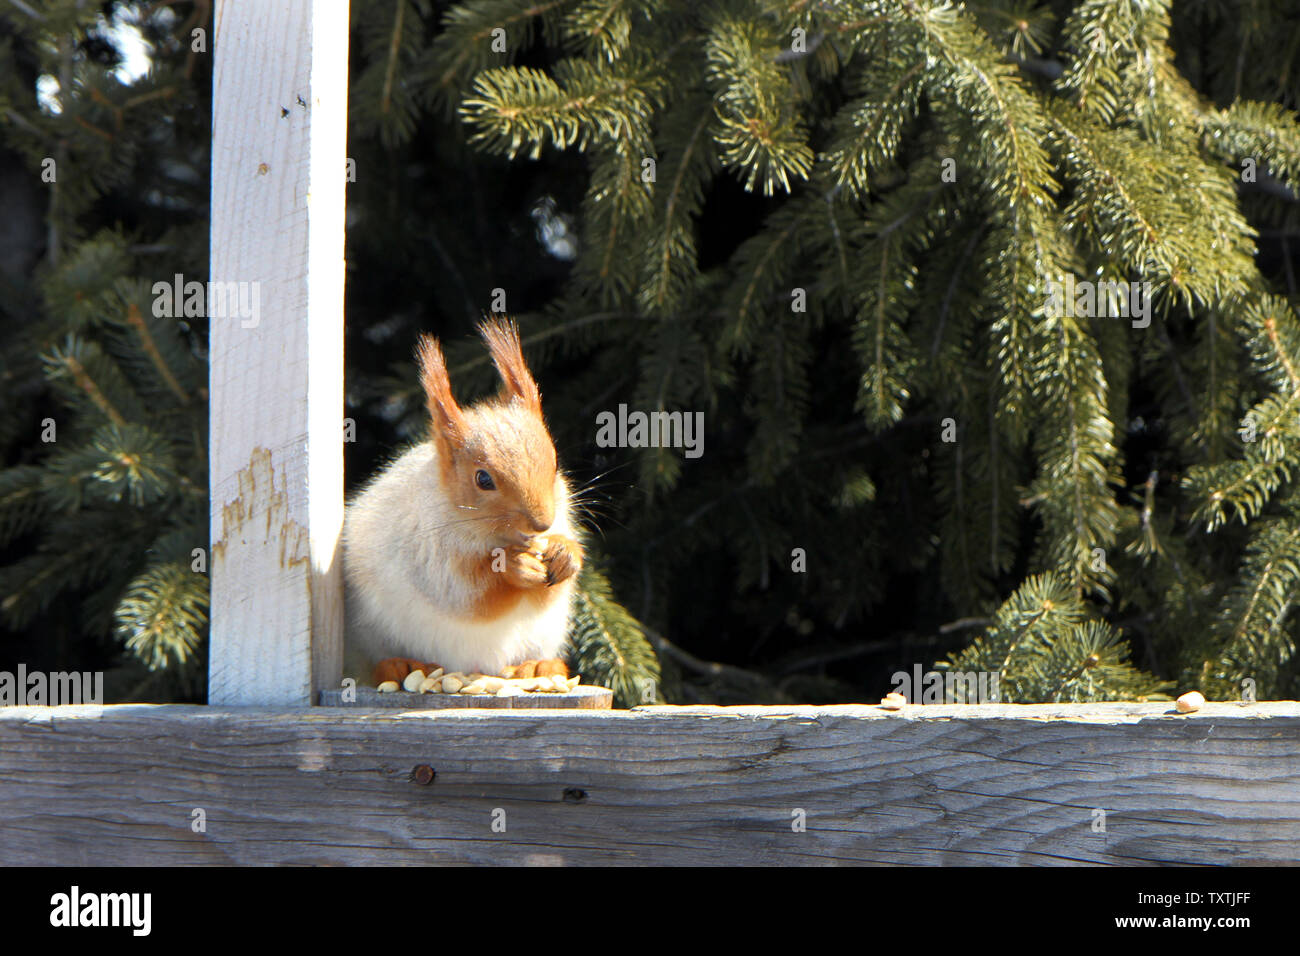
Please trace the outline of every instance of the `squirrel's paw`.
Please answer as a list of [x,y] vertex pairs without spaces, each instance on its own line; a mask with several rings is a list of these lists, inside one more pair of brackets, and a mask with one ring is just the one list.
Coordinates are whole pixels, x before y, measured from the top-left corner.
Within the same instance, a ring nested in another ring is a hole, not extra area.
[[542,588],[548,585],[548,574],[547,567],[543,562],[543,557],[531,552],[524,551],[513,553],[505,563],[505,573],[507,581],[512,585],[519,588]]
[[546,569],[546,585],[552,586],[568,579],[580,570],[582,562],[581,550],[575,541],[562,535],[550,536],[547,548],[541,557]]
[[567,665],[563,659],[557,658],[538,660],[529,660],[503,669],[500,676],[507,679],[538,677],[557,675],[566,678],[570,677]]
[[421,670],[427,675],[438,669],[440,665],[429,662],[423,662],[415,659],[394,657],[382,660],[375,666],[372,676],[373,681],[376,686],[386,681],[392,681],[400,685],[413,670]]

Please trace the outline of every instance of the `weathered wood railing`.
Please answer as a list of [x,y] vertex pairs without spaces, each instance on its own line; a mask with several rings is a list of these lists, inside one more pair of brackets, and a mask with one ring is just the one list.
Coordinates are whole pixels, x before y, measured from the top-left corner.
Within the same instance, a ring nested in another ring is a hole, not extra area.
[[283,710],[135,706],[0,709],[0,863],[124,864],[239,863],[826,864],[1300,864],[1300,703],[1214,704],[1185,717],[1162,705],[916,706],[897,714],[866,706],[778,708],[648,708],[630,712]]

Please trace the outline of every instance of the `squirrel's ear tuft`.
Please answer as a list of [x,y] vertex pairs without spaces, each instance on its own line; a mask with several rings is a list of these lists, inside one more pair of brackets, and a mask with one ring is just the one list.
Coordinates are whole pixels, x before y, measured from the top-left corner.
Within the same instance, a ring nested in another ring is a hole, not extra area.
[[492,359],[502,379],[504,394],[521,399],[526,406],[540,414],[541,402],[539,390],[526,365],[517,329],[511,321],[503,319],[486,321],[479,325],[479,330],[489,349]]
[[465,435],[465,423],[462,411],[453,396],[442,350],[437,340],[429,335],[422,335],[418,341],[417,350],[421,385],[425,393],[427,406],[434,428],[434,437],[441,447],[445,441],[455,446],[462,443]]

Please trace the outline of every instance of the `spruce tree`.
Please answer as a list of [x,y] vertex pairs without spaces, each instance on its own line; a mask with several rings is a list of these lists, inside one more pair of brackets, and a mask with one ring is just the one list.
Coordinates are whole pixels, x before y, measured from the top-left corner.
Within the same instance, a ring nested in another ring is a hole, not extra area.
[[[30,630],[65,648],[52,667],[108,670],[107,693],[114,699],[203,699],[203,645],[207,629],[207,407],[206,322],[200,317],[155,315],[154,282],[206,273],[209,60],[192,51],[190,31],[195,25],[165,8],[145,17],[133,4],[113,7],[111,22],[100,9],[72,2],[12,6],[0,20],[0,131],[10,187],[43,211],[39,232],[11,223],[21,240],[25,271],[10,276],[0,302],[6,332],[0,361],[6,465],[0,472],[0,545],[10,558],[0,570],[0,617],[12,631]],[[148,74],[123,83],[115,30],[131,29],[154,50]]]
[[[503,289],[544,392],[549,423],[597,527],[572,633],[579,668],[636,703],[657,679],[669,701],[753,702],[874,700],[913,661],[997,672],[1011,701],[1135,699],[1196,687],[1212,698],[1296,696],[1300,506],[1293,464],[1300,449],[1300,336],[1289,242],[1297,231],[1296,12],[1280,0],[1241,5],[1167,0],[780,2],[765,0],[354,1],[349,155],[348,403],[360,440],[347,448],[351,484],[425,427],[409,351],[420,330],[443,337],[453,381],[486,392],[492,373],[468,333]],[[62,185],[43,196],[42,262],[0,290],[6,334],[0,390],[12,414],[1,421],[0,530],[12,559],[0,574],[0,608],[9,627],[43,627],[78,597],[86,634],[130,640],[138,668],[200,662],[207,579],[190,568],[192,548],[206,546],[203,320],[162,323],[149,311],[149,282],[204,270],[208,58],[190,51],[192,24],[163,6],[140,21],[155,48],[151,75],[127,87],[112,78],[111,41],[93,11],[59,0],[35,17],[9,10],[0,58],[0,135],[32,183],[52,156]],[[692,461],[675,448],[599,448],[593,416],[618,406],[706,414],[704,455]],[[1151,285],[1149,325],[1054,308],[1050,291],[1064,280]],[[58,113],[37,104],[38,77],[59,78]],[[59,425],[53,446],[35,439],[45,416]]]
[[[934,583],[924,591],[962,621],[988,621],[987,632],[946,665],[995,667],[1014,700],[1136,698],[1189,684],[1213,696],[1295,693],[1294,633],[1300,535],[1291,469],[1300,435],[1300,349],[1290,273],[1261,267],[1260,232],[1271,220],[1285,238],[1294,227],[1295,83],[1288,44],[1297,16],[1282,3],[1251,4],[1241,15],[1211,3],[1185,5],[1177,32],[1165,0],[1072,3],[820,2],[601,0],[545,3],[469,0],[447,11],[431,47],[417,41],[426,8],[404,4],[370,29],[391,32],[389,70],[408,77],[401,108],[359,102],[394,144],[409,133],[411,113],[427,108],[459,119],[470,147],[525,165],[561,152],[586,159],[575,262],[563,292],[528,320],[538,350],[590,361],[581,389],[599,395],[611,372],[600,356],[637,357],[631,400],[646,409],[706,409],[720,448],[710,467],[689,468],[671,448],[634,451],[635,491],[623,497],[627,536],[610,541],[627,586],[641,580],[641,617],[658,624],[682,615],[656,602],[690,593],[681,583],[707,553],[757,617],[815,628],[867,621],[890,576],[912,568]],[[1067,276],[1103,283],[1151,283],[1150,325],[1050,308],[1048,291]],[[763,222],[721,260],[700,260],[711,200],[731,184],[770,200]],[[1122,635],[1140,637],[1153,675],[1129,665]],[[796,579],[789,556],[806,545],[808,573]],[[1234,37],[1235,61],[1214,56]]]

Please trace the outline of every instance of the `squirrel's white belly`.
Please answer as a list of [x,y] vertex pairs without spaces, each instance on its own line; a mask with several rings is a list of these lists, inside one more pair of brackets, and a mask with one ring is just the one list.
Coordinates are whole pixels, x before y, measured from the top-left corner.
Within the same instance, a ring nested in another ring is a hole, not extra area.
[[529,601],[521,601],[516,608],[488,622],[453,617],[410,588],[380,586],[379,590],[361,594],[349,580],[347,599],[349,604],[347,642],[350,646],[349,664],[354,676],[368,678],[372,664],[386,657],[407,657],[438,663],[449,670],[495,674],[507,666],[523,660],[561,657],[564,649],[573,589],[572,580],[555,586],[554,598],[541,607]]

